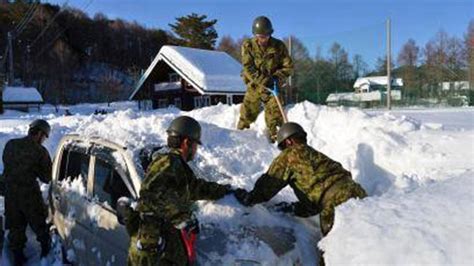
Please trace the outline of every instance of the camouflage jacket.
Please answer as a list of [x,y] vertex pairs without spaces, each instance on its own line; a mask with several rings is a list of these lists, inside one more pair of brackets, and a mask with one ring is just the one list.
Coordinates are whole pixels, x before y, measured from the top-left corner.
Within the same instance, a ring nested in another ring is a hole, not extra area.
[[272,77],[277,77],[280,85],[292,74],[293,68],[293,64],[285,44],[281,41],[272,37],[270,37],[268,45],[266,48],[262,48],[257,42],[256,38],[253,38],[245,40],[242,45],[242,63],[243,67],[242,74],[243,79],[246,84],[253,87],[262,86],[270,82]]
[[197,200],[215,200],[224,196],[230,190],[226,186],[200,179],[195,176],[192,170],[180,155],[179,150],[171,149],[170,153],[158,155],[148,168],[147,173],[141,187],[137,210],[140,213],[144,213],[151,214],[155,217],[161,218],[175,225],[179,224],[190,219],[192,215],[194,202]]
[[28,137],[13,139],[7,142],[3,153],[4,173],[5,182],[7,187],[16,186],[16,187],[25,188],[39,187],[36,178],[38,178],[43,182],[47,183],[51,180],[52,162],[48,152],[44,147]]
[[322,153],[305,144],[298,144],[289,147],[282,151],[278,157],[273,161],[267,172],[258,179],[253,190],[249,193],[249,204],[251,205],[267,201],[269,200],[287,185],[290,185],[299,200],[299,204],[297,208],[304,212],[312,212],[315,214],[322,209],[321,203],[324,195],[333,184],[341,182],[353,182],[350,172],[344,169],[341,164],[331,159]]

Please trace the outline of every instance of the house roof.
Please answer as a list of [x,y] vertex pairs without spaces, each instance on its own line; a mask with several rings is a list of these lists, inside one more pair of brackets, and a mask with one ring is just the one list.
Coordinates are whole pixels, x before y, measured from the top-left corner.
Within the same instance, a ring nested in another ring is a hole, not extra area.
[[140,79],[130,97],[131,101],[154,69],[159,61],[164,61],[175,71],[198,91],[202,94],[213,94],[232,93],[245,94],[246,87],[241,78],[240,74],[242,67],[238,62],[225,52],[175,46],[169,46],[167,45],[162,47],[153,61]]
[[43,99],[41,95],[36,88],[30,87],[10,87],[8,86],[3,89],[2,99],[4,103],[43,103]]
[[[355,88],[359,88],[365,84],[370,85],[379,85],[386,86],[387,84],[387,76],[374,76],[370,77],[359,77],[355,82],[353,87]],[[392,86],[403,86],[403,80],[400,78],[392,78]]]

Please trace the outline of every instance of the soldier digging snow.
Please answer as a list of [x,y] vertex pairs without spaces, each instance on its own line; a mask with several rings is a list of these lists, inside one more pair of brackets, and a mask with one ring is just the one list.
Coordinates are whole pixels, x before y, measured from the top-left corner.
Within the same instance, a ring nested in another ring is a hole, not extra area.
[[148,167],[140,192],[140,198],[137,204],[136,211],[131,213],[139,218],[128,217],[129,224],[138,220],[138,230],[133,230],[135,226],[127,224],[128,229],[132,236],[129,251],[128,265],[194,265],[196,257],[194,245],[199,225],[193,214],[194,203],[198,200],[216,200],[232,192],[229,185],[222,185],[197,178],[187,163],[193,159],[201,142],[201,128],[198,122],[192,118],[186,116],[182,116],[173,120],[167,131],[168,135],[168,145],[170,149],[168,153],[158,155]]
[[[362,187],[352,179],[351,173],[344,169],[340,164],[314,149],[307,144],[306,133],[301,126],[292,122],[284,124],[279,131],[277,138],[278,146],[282,152],[274,159],[267,172],[257,180],[251,193],[239,189],[235,196],[243,205],[248,206],[268,201],[282,189],[288,185],[292,188],[299,201],[292,204],[283,204],[279,206],[281,211],[287,211],[305,217],[320,214],[321,235],[326,236],[333,226],[335,207],[353,198],[366,198],[366,193]],[[325,265],[321,254],[320,265]]]
[[51,178],[52,163],[48,151],[42,145],[50,133],[51,128],[47,121],[39,119],[32,122],[29,127],[28,135],[22,138],[9,140],[6,144],[3,154],[4,174],[6,186],[5,201],[6,226],[9,231],[8,235],[9,247],[13,254],[14,265],[23,265],[26,261],[23,249],[27,240],[25,232],[28,225],[31,227],[41,245],[41,257],[47,256],[50,250],[50,239],[49,230],[46,222],[47,214],[47,210],[43,200],[37,178],[46,183],[50,182]]
[[266,88],[272,88],[275,80],[280,87],[292,72],[293,64],[285,44],[281,41],[271,36],[273,29],[271,22],[266,16],[259,16],[254,20],[252,31],[255,37],[245,40],[242,45],[242,64],[243,66],[242,75],[244,82],[247,86],[247,90],[240,111],[240,118],[237,127],[239,129],[246,129],[255,121],[260,111],[260,105],[263,103],[265,111],[265,120],[270,141],[275,142],[278,128],[283,122],[283,117],[279,110],[276,100]]

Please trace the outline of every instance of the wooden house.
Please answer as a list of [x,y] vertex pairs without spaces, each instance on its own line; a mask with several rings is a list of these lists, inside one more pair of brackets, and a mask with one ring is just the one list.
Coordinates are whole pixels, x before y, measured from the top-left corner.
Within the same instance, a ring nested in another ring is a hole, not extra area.
[[174,46],[163,46],[158,53],[151,64],[141,77],[128,100],[138,101],[139,109],[148,109],[165,108],[171,105],[186,111],[201,107],[213,105],[218,103],[231,104],[242,102],[246,87],[240,76],[241,66],[238,62],[226,53],[221,51],[216,51]]

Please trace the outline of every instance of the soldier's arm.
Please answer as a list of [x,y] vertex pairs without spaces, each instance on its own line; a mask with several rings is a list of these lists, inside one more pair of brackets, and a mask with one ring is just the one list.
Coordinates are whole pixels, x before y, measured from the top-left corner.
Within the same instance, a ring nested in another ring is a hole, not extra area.
[[290,172],[287,161],[287,157],[285,153],[282,153],[273,161],[268,171],[259,178],[256,183],[253,190],[249,193],[248,204],[246,205],[252,205],[267,201],[269,200],[288,184]]
[[243,68],[242,73],[244,80],[248,80],[251,83],[258,84],[262,84],[264,77],[263,73],[260,72],[257,68],[255,64],[253,55],[251,53],[250,49],[250,45],[247,41],[242,44],[241,52],[242,54],[241,59]]
[[6,165],[10,165],[12,161],[13,157],[13,155],[11,149],[11,141],[8,141],[6,144],[4,149],[2,158],[4,166]]
[[230,187],[225,185],[221,185],[217,183],[204,180],[194,176],[191,180],[190,187],[190,196],[192,200],[216,200],[221,198],[230,192]]
[[49,154],[45,147],[41,147],[42,149],[38,166],[37,167],[37,171],[36,173],[40,180],[45,183],[49,183],[51,181],[52,171],[52,162]]
[[282,84],[293,72],[293,63],[291,58],[289,55],[288,50],[285,45],[281,42],[281,52],[282,62],[281,67],[274,72],[274,76],[278,77],[278,78]]

